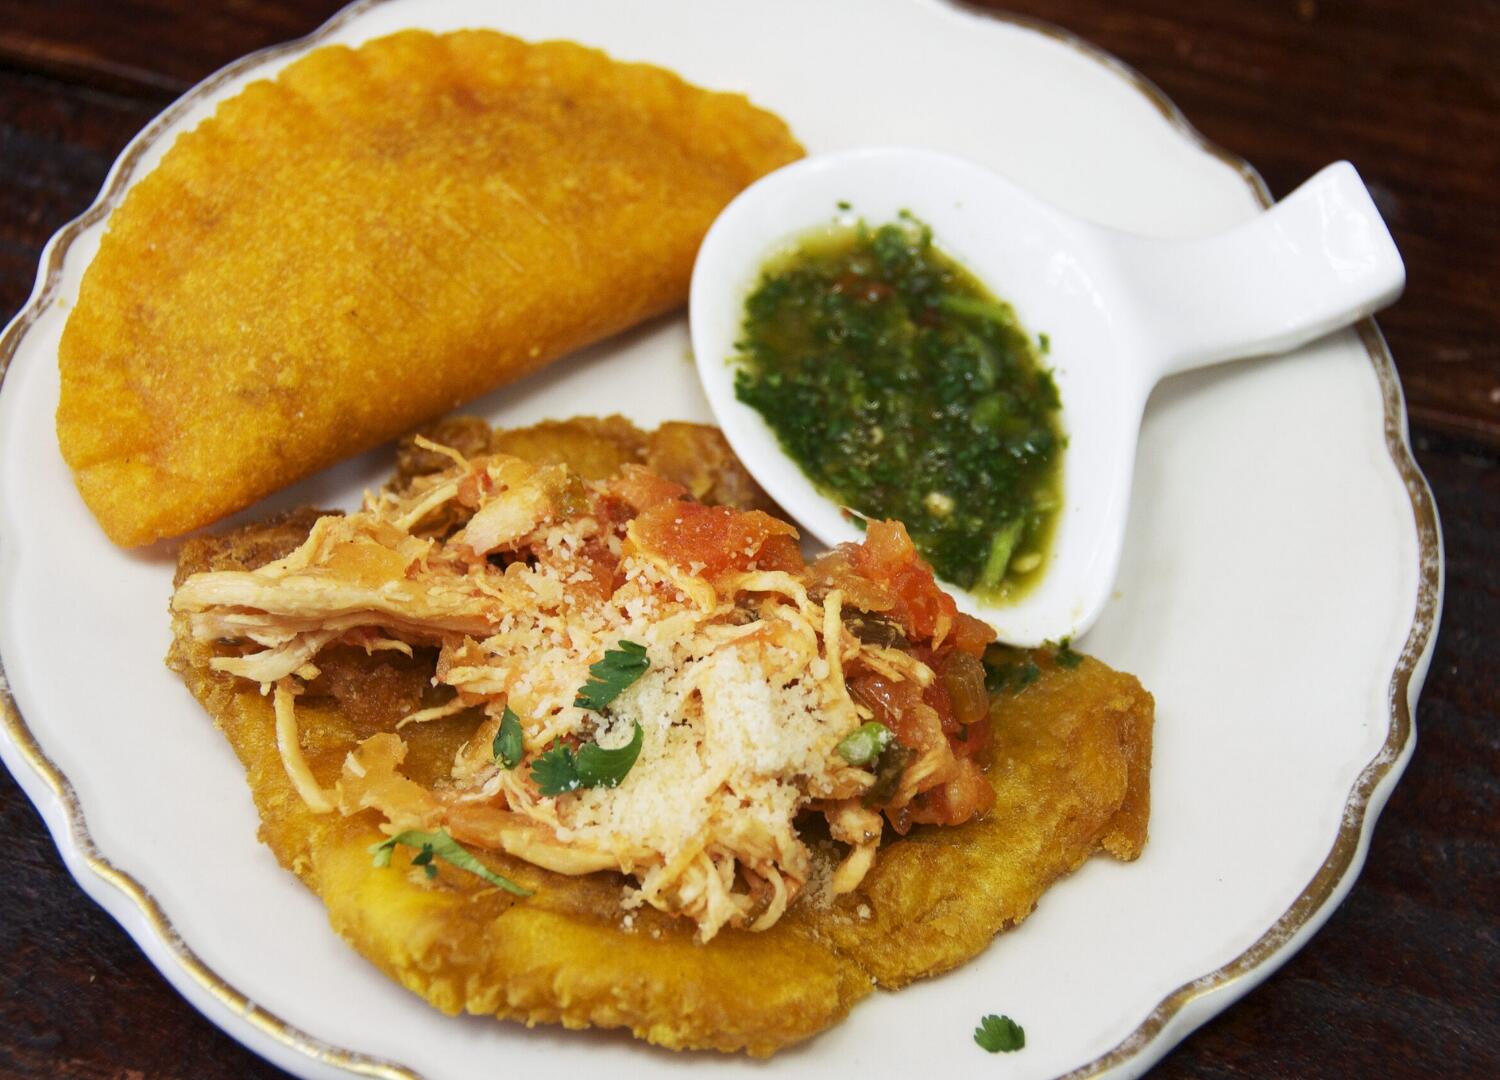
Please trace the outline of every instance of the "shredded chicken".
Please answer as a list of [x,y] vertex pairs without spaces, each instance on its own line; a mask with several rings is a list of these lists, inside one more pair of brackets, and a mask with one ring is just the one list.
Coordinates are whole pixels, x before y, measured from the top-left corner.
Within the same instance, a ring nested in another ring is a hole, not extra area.
[[[311,810],[347,814],[377,810],[388,830],[445,827],[462,843],[504,852],[565,875],[616,869],[637,879],[641,901],[694,920],[704,941],[728,925],[762,931],[778,920],[812,877],[811,854],[794,826],[800,812],[821,811],[849,852],[833,879],[838,893],[853,890],[875,861],[885,819],[862,801],[876,785],[876,762],[849,763],[838,744],[879,711],[850,691],[850,678],[907,688],[906,712],[928,709],[909,764],[883,801],[902,808],[961,769],[921,694],[934,685],[931,653],[865,642],[844,624],[850,595],[880,597],[879,586],[845,574],[854,593],[821,586],[801,561],[790,528],[758,511],[741,512],[693,503],[678,486],[633,465],[609,482],[584,482],[560,466],[539,467],[498,453],[468,459],[450,447],[423,445],[451,460],[449,467],[371,496],[355,515],[322,517],[296,552],[252,572],[205,572],[185,580],[172,600],[198,640],[235,643],[214,667],[274,689],[278,740],[288,774]],[[320,786],[303,758],[294,711],[300,679],[315,677],[317,654],[335,644],[410,651],[412,644],[439,650],[433,684],[453,689],[451,700],[408,714],[396,728],[473,711],[477,726],[442,785],[427,789],[401,774],[405,745],[396,730],[373,735],[349,751],[333,791]],[[621,747],[640,728],[641,753],[620,784],[542,794],[530,768],[553,745]],[[624,641],[643,646],[650,666],[602,711],[576,703],[593,664]],[[524,760],[507,769],[491,747],[507,708],[521,720]],[[924,629],[933,649],[955,623],[950,601]]]

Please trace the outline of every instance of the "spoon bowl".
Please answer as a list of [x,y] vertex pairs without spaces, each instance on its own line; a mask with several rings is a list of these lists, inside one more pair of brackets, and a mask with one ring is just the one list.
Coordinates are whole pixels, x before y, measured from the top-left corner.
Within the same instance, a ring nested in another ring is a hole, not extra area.
[[1097,619],[1112,589],[1123,543],[1140,420],[1152,386],[1170,374],[1233,358],[1283,352],[1366,316],[1396,299],[1405,283],[1402,261],[1361,180],[1348,162],[1328,166],[1277,206],[1226,233],[1204,239],[1164,240],[1132,235],[1074,218],[980,165],[924,149],[893,147],[854,150],[805,159],[759,180],[726,208],[709,231],[697,257],[690,294],[691,337],[696,364],[711,407],[734,450],[767,492],[815,538],[830,545],[862,537],[841,504],[819,491],[783,449],[761,415],[735,398],[734,359],[747,299],[767,262],[816,229],[839,221],[885,223],[905,209],[932,227],[934,242],[1012,307],[1027,334],[1046,334],[1068,442],[1063,458],[1063,504],[1041,578],[1017,600],[997,603],[947,584],[963,610],[992,624],[1003,641],[1024,646],[1081,635]]

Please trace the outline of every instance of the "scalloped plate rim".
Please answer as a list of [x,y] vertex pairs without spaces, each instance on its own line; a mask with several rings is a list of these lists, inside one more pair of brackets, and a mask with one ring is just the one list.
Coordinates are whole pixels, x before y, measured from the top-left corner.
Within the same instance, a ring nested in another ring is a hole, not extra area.
[[[1351,888],[1363,864],[1372,828],[1415,748],[1412,716],[1431,658],[1442,608],[1443,554],[1440,525],[1430,489],[1411,453],[1404,401],[1394,362],[1373,319],[1357,328],[1383,394],[1386,447],[1410,499],[1419,557],[1417,610],[1398,663],[1389,680],[1389,729],[1380,753],[1365,767],[1346,801],[1345,822],[1325,862],[1289,910],[1244,953],[1166,996],[1125,1040],[1066,1076],[1139,1076],[1191,1032],[1269,976],[1321,927]],[[205,965],[171,925],[147,890],[107,858],[93,842],[72,784],[39,747],[12,697],[0,656],[0,758],[41,814],[72,877],[125,929],[178,992],[225,1033],[284,1069],[308,1077],[372,1076],[416,1080],[420,1075],[403,1065],[328,1044],[259,1007]],[[0,334],[0,390],[11,361],[33,321],[50,305],[73,239],[117,205],[133,178],[128,174],[162,134],[196,102],[226,82],[281,57],[302,53],[389,0],[355,0],[305,36],[245,55],[196,84],[134,136],[113,163],[96,198],[84,212],[57,231],[44,246],[31,295]],[[1127,64],[1070,32],[1037,19],[936,0],[911,0],[919,6],[991,19],[1046,36],[1100,64],[1150,101],[1182,137],[1239,174],[1263,206],[1270,203],[1268,190],[1252,165],[1206,139],[1156,86]]]

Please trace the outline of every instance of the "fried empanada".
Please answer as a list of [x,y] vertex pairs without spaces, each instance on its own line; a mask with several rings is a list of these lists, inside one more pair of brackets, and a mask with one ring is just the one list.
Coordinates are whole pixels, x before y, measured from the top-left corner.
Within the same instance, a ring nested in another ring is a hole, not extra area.
[[[876,986],[891,989],[952,968],[982,951],[996,933],[1025,919],[1047,886],[1100,849],[1124,860],[1138,856],[1146,839],[1153,704],[1138,682],[1095,661],[1046,649],[1014,658],[1024,677],[997,692],[989,715],[995,737],[984,759],[996,800],[984,818],[951,827],[914,826],[904,837],[888,839],[859,888],[845,897],[809,887],[780,922],[761,932],[725,929],[705,944],[696,940],[692,922],[645,906],[626,909],[626,877],[609,872],[567,877],[501,854],[477,853],[491,869],[535,892],[522,899],[449,868],[431,880],[403,849],[386,869],[373,867],[369,847],[385,838],[374,811],[348,817],[310,812],[291,783],[278,746],[273,706],[254,686],[209,668],[218,645],[195,641],[179,613],[170,662],[221,727],[245,765],[262,820],[261,839],[323,899],[335,930],[390,976],[442,1009],[571,1026],[621,1027],[662,1046],[770,1054],[834,1024]],[[319,673],[298,706],[302,748],[317,783],[331,785],[349,749],[428,701],[434,653],[417,650],[412,657],[340,647],[318,656]],[[190,541],[181,552],[178,582],[203,569],[252,569],[301,545],[317,515],[309,512],[215,538]],[[594,462],[603,443],[641,453],[627,425],[553,424],[495,438],[513,452],[530,445],[558,463]],[[461,714],[406,728],[405,774],[422,786],[438,782],[474,729],[475,720]],[[815,847],[829,875],[838,854],[827,841]],[[408,453],[402,474],[421,475],[425,464]],[[457,442],[466,430],[461,423],[442,432]],[[473,453],[487,445],[473,429]]]
[[600,52],[564,42],[529,44],[493,31],[407,32],[351,47],[324,46],[221,104],[213,116],[182,135],[115,210],[61,339],[58,438],[82,496],[112,540],[126,546],[184,533],[574,350],[682,303],[698,243],[718,211],[748,183],[802,153],[783,122],[739,96],[706,92],[657,67],[615,62]]

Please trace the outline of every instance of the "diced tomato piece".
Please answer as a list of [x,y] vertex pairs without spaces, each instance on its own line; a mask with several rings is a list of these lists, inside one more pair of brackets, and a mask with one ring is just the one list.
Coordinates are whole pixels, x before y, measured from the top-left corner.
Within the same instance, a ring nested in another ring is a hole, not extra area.
[[945,782],[917,796],[911,804],[910,821],[917,823],[940,825],[957,825],[983,814],[992,806],[995,800],[995,792],[975,762],[962,758],[954,775]]
[[955,715],[951,699],[941,677],[942,662],[930,649],[920,647],[911,649],[911,653],[936,672],[940,676],[922,691],[922,701],[937,714],[943,734],[951,740],[958,732],[961,725]]
[[944,650],[939,667],[940,680],[952,706],[952,711],[959,725],[970,725],[986,719],[989,713],[989,697],[985,683],[985,670],[981,661],[968,653],[955,648]]
[[988,719],[962,727],[949,742],[956,756],[961,759],[974,758],[982,758],[987,752],[993,740],[993,724]]
[[755,560],[756,568],[762,570],[777,570],[792,573],[798,573],[806,567],[800,545],[794,535],[777,534],[768,537],[760,547]]
[[713,580],[726,573],[751,569],[800,569],[803,563],[796,545],[796,529],[760,511],[739,511],[723,506],[706,506],[693,501],[662,502],[640,513],[630,527],[630,536],[642,550],[658,555],[678,567]]
[[912,637],[918,639],[941,637],[954,623],[958,613],[954,600],[938,587],[930,566],[920,558],[903,525],[895,521],[873,521],[868,524],[866,540],[850,552],[854,565],[861,573],[888,586],[895,597],[893,612],[903,623]]
[[976,658],[982,658],[985,648],[997,638],[994,631],[987,623],[960,612],[956,616],[949,639],[958,650]]
[[877,577],[885,577],[905,566],[917,558],[917,553],[903,525],[896,521],[870,521],[867,527],[866,538],[859,546],[858,560],[866,571]]
[[617,476],[610,481],[607,488],[609,494],[622,499],[639,513],[661,504],[683,499],[688,493],[686,488],[639,465],[627,464],[622,466]]
[[855,568],[853,552],[858,551],[858,545],[844,544],[817,557],[812,567],[812,575],[815,583],[826,587],[827,591],[838,590],[843,594],[843,605],[867,612],[887,612],[895,605],[895,596],[883,582],[873,580]]
[[922,752],[938,747],[947,741],[941,714],[926,700],[923,690],[912,681],[904,680],[896,681],[875,673],[863,672],[849,679],[848,686],[852,698],[872,710],[875,719],[891,730],[899,742],[910,749]]

